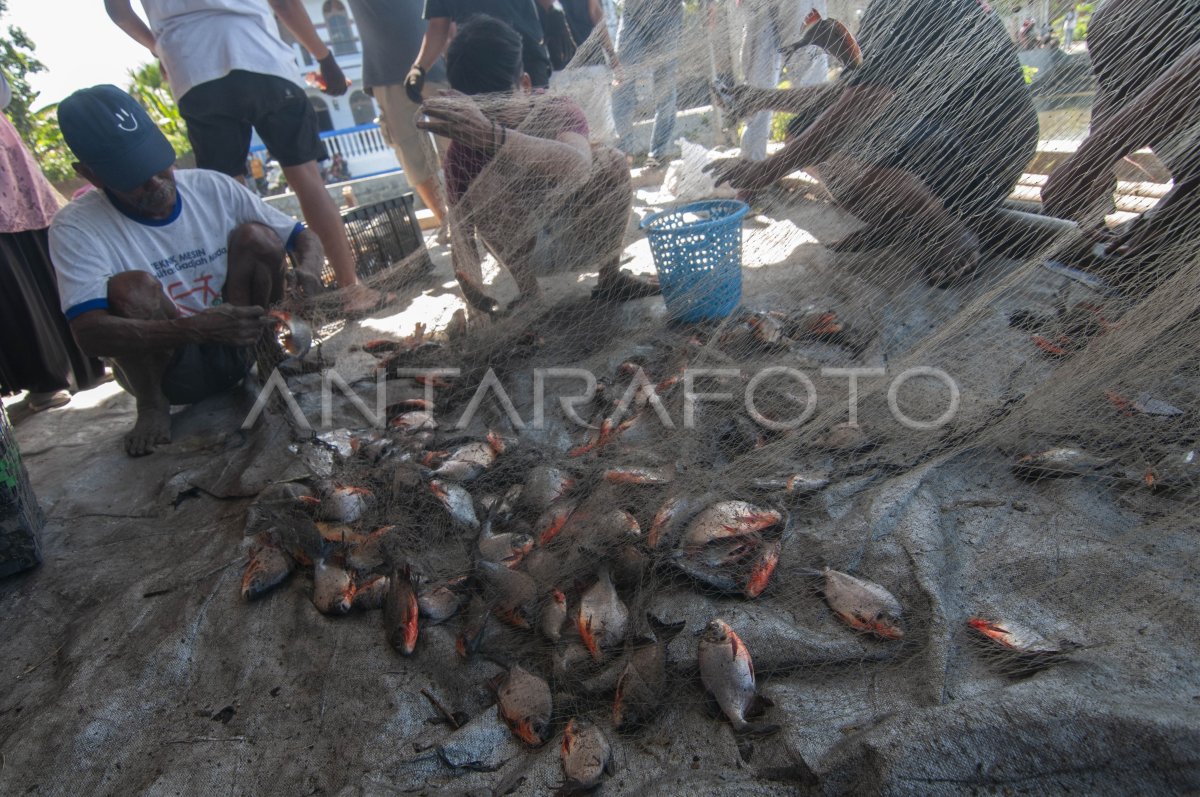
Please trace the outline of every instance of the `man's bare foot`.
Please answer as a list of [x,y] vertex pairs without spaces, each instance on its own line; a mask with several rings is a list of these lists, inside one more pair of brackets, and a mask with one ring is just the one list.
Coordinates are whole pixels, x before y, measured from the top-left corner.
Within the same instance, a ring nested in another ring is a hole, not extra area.
[[169,443],[171,439],[170,405],[164,398],[161,404],[157,403],[150,404],[138,402],[137,419],[132,429],[125,437],[125,448],[128,455],[138,457],[152,453],[157,445]]
[[592,299],[607,301],[628,301],[657,295],[661,294],[661,288],[657,277],[638,278],[623,270],[615,270],[608,273],[601,273],[598,283],[592,292]]

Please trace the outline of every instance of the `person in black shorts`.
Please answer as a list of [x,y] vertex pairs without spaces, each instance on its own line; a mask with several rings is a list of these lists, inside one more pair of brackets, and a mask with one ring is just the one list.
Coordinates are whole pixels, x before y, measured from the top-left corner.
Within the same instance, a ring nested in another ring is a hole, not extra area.
[[296,193],[306,222],[321,240],[343,295],[343,309],[350,314],[377,308],[380,294],[358,283],[355,261],[336,202],[328,194],[317,162],[328,157],[320,140],[317,118],[299,78],[293,51],[279,36],[276,17],[316,59],[321,67],[317,85],[327,94],[341,96],[349,86],[333,55],[317,33],[300,0],[194,0],[183,4],[166,0],[141,0],[149,21],[149,28],[132,10],[129,0],[104,0],[110,17],[130,36],[160,58],[188,130],[198,165],[242,180],[253,128],[283,169],[288,185]]
[[744,190],[763,189],[794,170],[805,168],[817,174],[839,204],[867,224],[830,248],[840,251],[864,251],[902,242],[917,248],[929,263],[927,277],[938,285],[973,271],[980,260],[976,224],[1005,199],[1036,151],[1039,121],[1019,61],[1000,17],[981,0],[874,0],[865,13],[859,35],[864,63],[831,85],[779,91],[754,90],[749,106],[802,112],[804,121],[782,151],[762,161],[727,159],[710,166],[717,180]]
[[504,21],[521,36],[524,71],[528,74],[533,88],[548,88],[552,67],[536,6],[532,0],[426,0],[424,16],[429,23],[416,60],[405,81],[406,91],[414,103],[423,102],[422,92],[426,73],[444,53],[450,40],[451,24],[460,24],[476,15],[487,15]]

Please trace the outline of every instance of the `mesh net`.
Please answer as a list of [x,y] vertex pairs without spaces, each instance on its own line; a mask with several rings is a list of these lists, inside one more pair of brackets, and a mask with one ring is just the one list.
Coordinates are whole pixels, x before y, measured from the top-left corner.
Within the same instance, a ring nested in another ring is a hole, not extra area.
[[[682,35],[653,27],[618,76],[643,88],[641,130],[624,143],[638,162],[655,102],[672,67],[680,81],[680,132],[733,158],[736,135],[769,110],[789,135],[767,160],[728,173],[753,193],[739,248],[741,300],[726,316],[687,324],[659,297],[617,303],[587,294],[598,274],[655,272],[641,221],[674,205],[680,185],[703,185],[687,199],[729,198],[684,157],[664,172],[633,168],[609,142],[594,140],[587,154],[555,137],[568,93],[475,98],[474,105],[510,130],[504,145],[450,211],[455,283],[412,287],[385,270],[368,284],[397,291],[420,325],[384,340],[334,347],[341,325],[336,297],[299,310],[331,343],[321,355],[372,407],[381,388],[387,417],[374,429],[341,397],[331,426],[297,433],[315,466],[310,500],[259,499],[266,520],[246,532],[317,568],[315,595],[335,614],[343,604],[322,591],[322,567],[348,570],[360,596],[377,575],[394,581],[386,623],[404,627],[409,589],[421,605],[413,667],[429,673],[431,699],[446,724],[433,759],[387,777],[417,784],[481,769],[493,787],[561,780],[554,755],[496,737],[487,678],[499,674],[500,712],[556,750],[568,719],[590,717],[614,749],[625,787],[687,783],[709,744],[735,744],[761,782],[794,782],[811,766],[831,790],[891,782],[929,791],[1004,781],[1004,756],[1024,755],[1021,771],[1045,784],[1087,784],[1093,772],[1168,787],[1190,776],[1141,745],[1171,744],[1174,708],[1195,703],[1197,341],[1194,328],[1200,295],[1192,198],[1197,11],[1192,3],[1110,3],[1092,16],[1086,45],[1061,51],[988,3],[879,0],[845,20],[861,46],[861,59],[829,19],[797,20],[789,40],[762,39],[771,53],[806,38],[784,61],[785,88],[745,86],[752,56],[729,45],[795,8],[763,2],[687,11]],[[753,658],[758,690],[776,705],[756,713],[730,637],[710,620],[722,618]],[[1105,737],[1094,747],[1051,721],[1081,711]],[[607,131],[603,100],[582,103],[593,131]],[[905,780],[936,757],[950,780]],[[316,383],[292,376],[303,409],[315,409]],[[898,728],[889,718],[930,707],[944,712]],[[1036,213],[1041,189],[1048,207],[1070,211],[1076,224]],[[517,677],[515,667],[540,679],[552,702]],[[597,41],[588,40],[575,58],[591,70]],[[830,74],[800,86],[818,56]],[[457,369],[414,379],[407,369]],[[712,224],[701,208],[684,221]]]

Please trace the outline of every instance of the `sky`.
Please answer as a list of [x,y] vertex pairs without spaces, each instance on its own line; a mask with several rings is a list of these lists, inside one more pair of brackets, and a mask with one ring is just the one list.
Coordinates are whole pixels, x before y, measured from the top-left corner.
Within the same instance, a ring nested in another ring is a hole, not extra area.
[[[0,22],[2,26],[14,25],[24,29],[36,46],[35,55],[47,66],[47,71],[29,77],[31,84],[40,94],[34,104],[35,108],[61,100],[77,89],[101,83],[112,83],[124,88],[128,81],[127,72],[151,60],[149,52],[131,39],[113,24],[105,12],[103,0],[8,0],[8,12]],[[133,7],[141,14],[140,3],[134,2]]]

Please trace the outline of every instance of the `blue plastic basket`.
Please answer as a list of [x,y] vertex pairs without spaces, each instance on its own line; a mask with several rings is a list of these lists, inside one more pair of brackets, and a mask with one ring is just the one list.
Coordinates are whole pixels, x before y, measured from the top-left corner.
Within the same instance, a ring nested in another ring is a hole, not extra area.
[[689,323],[724,318],[730,314],[740,301],[742,286],[741,264],[742,220],[750,209],[745,203],[731,200],[709,200],[686,204],[648,217],[640,225],[647,233],[655,265],[658,272],[665,304],[672,319]]

